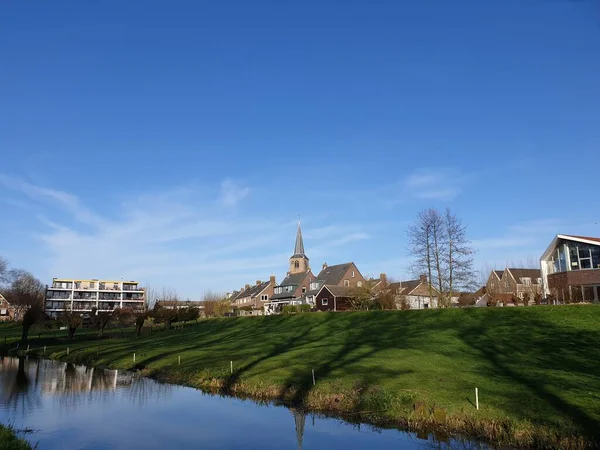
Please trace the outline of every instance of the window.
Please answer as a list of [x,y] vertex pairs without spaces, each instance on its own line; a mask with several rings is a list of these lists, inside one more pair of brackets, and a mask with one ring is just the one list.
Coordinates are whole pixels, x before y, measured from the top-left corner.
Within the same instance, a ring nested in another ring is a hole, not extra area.
[[355,272],[353,270],[352,272],[352,278],[356,277],[355,276]]
[[323,298],[321,301],[321,303],[323,306],[327,306],[328,304],[328,298]]
[[510,288],[510,283],[508,279],[505,281],[505,288],[508,289]]
[[358,281],[357,284],[358,287],[362,287],[363,284],[362,281]]
[[518,295],[518,297],[522,300],[524,298],[524,294],[523,292],[519,292]]
[[306,293],[306,287],[302,287],[301,292],[302,290],[302,294]]
[[349,287],[350,285],[350,281],[348,280],[344,280],[344,286]]
[[530,286],[531,284],[531,279],[529,278],[522,278],[523,284],[526,286]]
[[8,315],[8,310],[6,309],[1,309],[0,312],[0,316],[4,316]]
[[537,284],[541,285],[542,283],[542,279],[541,278],[537,278]]
[[89,285],[90,288],[93,289],[95,288],[95,282],[90,282]]
[[424,309],[429,309],[429,305],[428,303],[424,303],[423,306]]
[[299,261],[295,261],[294,266],[297,270],[300,266]]
[[261,301],[267,301],[268,299],[268,295],[261,295]]

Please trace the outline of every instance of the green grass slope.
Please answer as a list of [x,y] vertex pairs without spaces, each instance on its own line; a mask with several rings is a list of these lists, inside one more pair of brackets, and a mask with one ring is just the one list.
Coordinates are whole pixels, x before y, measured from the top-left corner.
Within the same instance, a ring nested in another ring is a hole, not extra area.
[[[369,390],[375,387],[399,400],[381,404],[391,410],[389,417],[400,417],[420,402],[446,409],[449,415],[466,413],[478,418],[497,419],[507,418],[579,435],[596,436],[600,433],[600,305],[547,307],[485,308],[385,312],[316,313],[287,316],[249,317],[204,320],[176,331],[161,331],[147,337],[97,340],[91,335],[81,336],[71,343],[45,334],[39,342],[33,332],[32,349],[48,344],[48,353],[66,360],[88,362],[113,367],[145,369],[149,373],[160,371],[170,374],[174,380],[201,387],[212,378],[220,379],[229,388],[244,383],[249,394],[255,388],[275,387],[281,392],[292,391],[296,400],[314,394]],[[0,335],[18,339],[19,328],[0,325]],[[479,389],[480,412],[475,410],[474,387]],[[317,379],[316,387],[311,384],[313,368]],[[230,360],[236,372],[230,376]]]
[[13,429],[4,425],[0,424],[0,450],[31,450],[32,448],[29,443],[25,440],[18,437]]

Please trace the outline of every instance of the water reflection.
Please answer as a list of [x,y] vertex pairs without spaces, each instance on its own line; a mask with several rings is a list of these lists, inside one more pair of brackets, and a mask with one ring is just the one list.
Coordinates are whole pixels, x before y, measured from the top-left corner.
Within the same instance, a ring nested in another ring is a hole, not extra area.
[[258,404],[228,397],[210,396],[193,389],[159,383],[149,379],[136,377],[130,372],[89,368],[57,361],[19,358],[1,358],[0,363],[0,422],[12,421],[17,427],[36,429],[36,433],[26,436],[42,450],[63,449],[199,448],[208,449],[236,448],[253,449],[317,449],[326,448],[350,450],[366,448],[391,449],[485,449],[482,445],[468,441],[448,440],[441,442],[426,435],[422,440],[415,434],[351,424],[338,420],[311,414],[307,424],[307,412],[300,408],[287,408],[280,405]]
[[51,396],[59,408],[73,409],[82,404],[110,401],[110,393],[123,388],[124,393],[132,403],[141,408],[151,398],[158,399],[169,395],[172,385],[154,383],[150,387],[147,380],[136,378],[132,372],[94,368],[51,360],[29,360],[25,357],[14,358],[2,357],[0,361],[0,402],[6,408],[25,413],[30,409],[40,408],[42,396]]

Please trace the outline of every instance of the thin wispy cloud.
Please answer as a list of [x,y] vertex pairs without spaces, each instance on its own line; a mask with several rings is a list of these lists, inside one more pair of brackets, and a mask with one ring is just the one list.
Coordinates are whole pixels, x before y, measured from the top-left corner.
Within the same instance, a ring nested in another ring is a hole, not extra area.
[[220,199],[221,203],[225,206],[234,206],[249,195],[250,191],[249,187],[242,187],[237,183],[230,179],[225,179],[221,184],[221,194]]
[[100,224],[102,219],[90,211],[90,210],[80,203],[76,196],[62,191],[38,186],[28,183],[16,178],[0,174],[0,183],[10,189],[20,191],[31,199],[42,202],[52,202],[62,207],[72,214],[79,221],[90,224]]
[[453,170],[448,169],[430,168],[422,168],[413,172],[406,177],[403,183],[407,194],[418,199],[429,200],[449,201],[457,197],[461,192],[462,177]]
[[[85,202],[73,194],[35,185],[18,179],[0,175],[0,182],[16,195],[20,194],[19,202],[44,205],[29,217],[41,227],[34,236],[40,249],[51,256],[45,263],[46,278],[56,277],[126,279],[138,280],[155,286],[166,285],[176,287],[187,297],[196,297],[208,289],[226,291],[274,274],[280,278],[287,270],[288,257],[292,254],[296,228],[287,216],[279,220],[268,219],[260,212],[238,218],[235,211],[225,210],[220,205],[233,205],[247,195],[251,188],[224,183],[226,194],[218,205],[211,201],[209,188],[204,197],[193,194],[194,190],[182,188],[142,194],[117,203],[109,199],[100,199],[99,203],[115,205],[114,210],[100,212],[92,208],[82,206]],[[335,249],[369,237],[356,226],[331,224],[320,228],[305,228],[305,234],[310,237],[306,250],[315,254],[333,254]]]

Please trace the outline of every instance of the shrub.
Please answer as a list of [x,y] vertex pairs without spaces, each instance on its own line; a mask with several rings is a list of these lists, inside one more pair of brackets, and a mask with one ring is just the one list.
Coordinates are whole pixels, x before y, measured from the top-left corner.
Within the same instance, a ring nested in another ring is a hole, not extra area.
[[311,306],[308,304],[303,304],[299,305],[299,312],[303,313],[312,311],[311,310]]
[[298,312],[298,307],[297,309],[296,305],[287,305],[283,307],[282,313],[285,314],[294,314]]

